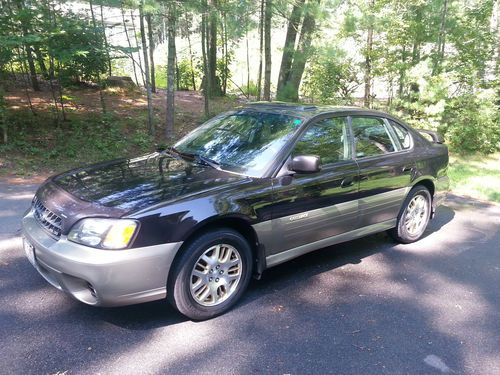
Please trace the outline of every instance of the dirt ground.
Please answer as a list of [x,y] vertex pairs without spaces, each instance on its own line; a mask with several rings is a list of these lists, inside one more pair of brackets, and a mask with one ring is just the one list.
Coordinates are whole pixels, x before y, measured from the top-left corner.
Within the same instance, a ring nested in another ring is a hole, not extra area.
[[[126,124],[122,129],[125,139],[140,126],[144,126],[144,134],[146,134],[147,102],[144,92],[140,89],[107,88],[103,91],[106,110],[113,115],[116,121]],[[51,134],[51,127],[55,126],[57,115],[51,90],[45,89],[39,92],[27,91],[21,87],[12,87],[6,93],[5,98],[8,106],[11,110],[29,113],[31,106],[38,119],[36,125],[47,129],[44,134],[49,141]],[[204,98],[201,92],[187,91],[178,91],[175,95],[175,108],[174,140],[179,138],[193,129],[204,121]],[[85,88],[65,89],[62,93],[64,109],[70,122],[77,118],[95,121],[95,116],[102,113],[99,92],[96,88]],[[29,166],[29,156],[18,152],[18,155],[0,155],[0,176],[5,182],[13,184],[20,183],[40,183],[50,174],[54,173],[49,166],[27,171],[30,177],[20,176],[15,166],[19,160]],[[159,88],[153,96],[154,117],[156,134],[155,143],[165,143],[166,91]],[[213,115],[234,107],[244,101],[230,97],[221,98],[211,101],[210,111]],[[57,110],[62,120],[61,107],[57,97]]]

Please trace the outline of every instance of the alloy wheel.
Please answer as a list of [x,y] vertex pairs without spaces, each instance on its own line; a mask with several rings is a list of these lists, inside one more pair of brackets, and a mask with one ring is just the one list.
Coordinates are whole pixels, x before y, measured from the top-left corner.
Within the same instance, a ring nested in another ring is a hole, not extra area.
[[416,236],[422,233],[426,226],[429,210],[429,204],[427,199],[423,195],[417,194],[410,201],[406,209],[404,225],[408,233],[412,236]]
[[242,262],[240,254],[235,247],[227,244],[217,244],[207,249],[197,260],[192,270],[190,278],[190,289],[191,295],[197,303],[203,306],[215,306],[220,304],[232,296],[236,291],[242,275]]

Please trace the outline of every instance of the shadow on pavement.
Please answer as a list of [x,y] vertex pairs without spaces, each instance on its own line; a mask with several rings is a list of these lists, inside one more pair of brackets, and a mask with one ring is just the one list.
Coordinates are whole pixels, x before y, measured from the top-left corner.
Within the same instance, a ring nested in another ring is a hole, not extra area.
[[[226,315],[199,324],[187,320],[162,301],[120,308],[96,308],[84,305],[47,286],[21,255],[7,260],[8,266],[0,265],[0,326],[4,368],[11,373],[54,373],[68,370],[72,373],[230,373],[322,373],[351,374],[440,373],[427,359],[437,357],[451,373],[495,373],[499,366],[498,309],[500,298],[496,286],[500,273],[500,255],[495,250],[500,239],[490,216],[460,211],[471,208],[486,211],[490,206],[470,205],[459,200],[440,208],[421,242],[408,245],[396,244],[384,233],[322,249],[266,271],[260,281],[253,281],[242,301]],[[474,228],[479,228],[488,235],[476,242]]]

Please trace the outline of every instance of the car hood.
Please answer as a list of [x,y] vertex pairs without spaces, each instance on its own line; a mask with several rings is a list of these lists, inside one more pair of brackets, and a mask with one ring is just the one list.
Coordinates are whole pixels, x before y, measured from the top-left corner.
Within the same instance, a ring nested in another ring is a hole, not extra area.
[[221,188],[229,184],[246,179],[246,177],[215,169],[208,166],[199,165],[161,153],[155,153],[132,159],[121,159],[77,169],[55,176],[52,180],[56,185],[82,200],[96,203],[103,206],[115,208],[128,213],[159,203],[171,201]]

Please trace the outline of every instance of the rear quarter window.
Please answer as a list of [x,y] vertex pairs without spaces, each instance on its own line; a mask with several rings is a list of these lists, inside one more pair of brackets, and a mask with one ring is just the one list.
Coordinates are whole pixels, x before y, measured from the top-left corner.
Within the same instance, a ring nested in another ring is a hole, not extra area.
[[404,150],[410,149],[412,145],[412,139],[410,134],[408,130],[401,125],[392,120],[388,120],[390,125],[392,128],[399,142],[401,149]]

